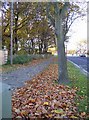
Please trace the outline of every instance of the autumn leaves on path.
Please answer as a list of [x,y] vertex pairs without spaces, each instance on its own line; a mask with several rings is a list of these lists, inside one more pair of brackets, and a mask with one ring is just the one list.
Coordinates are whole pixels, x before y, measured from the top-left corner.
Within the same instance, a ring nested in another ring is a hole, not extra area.
[[34,78],[33,80],[29,81],[26,82],[24,87],[21,88],[14,91],[12,98],[12,103],[13,119],[18,118],[54,118],[78,118],[85,117],[85,114],[81,115],[79,115],[75,101],[76,93],[77,89],[75,88],[71,89],[70,87],[57,84],[58,74],[58,68],[57,64],[51,64],[46,70],[35,77]]
[[11,86],[11,89],[15,90],[13,89],[15,89],[23,86],[25,81],[30,80],[32,80],[34,76],[38,75],[38,74],[48,67],[48,65],[52,63],[54,58],[52,56],[51,58],[43,59],[44,60],[39,60],[36,62],[32,62],[31,61],[32,65],[31,64],[27,65],[29,64],[26,65],[28,66],[24,65],[15,70],[10,71],[12,72],[3,73],[2,76],[2,82],[7,84]]

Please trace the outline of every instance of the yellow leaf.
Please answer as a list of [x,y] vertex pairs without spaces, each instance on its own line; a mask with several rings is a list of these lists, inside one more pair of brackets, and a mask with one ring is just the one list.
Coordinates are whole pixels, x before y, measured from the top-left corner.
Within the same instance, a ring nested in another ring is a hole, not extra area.
[[21,111],[21,115],[27,115],[28,114],[27,111],[23,110]]
[[48,102],[44,102],[43,106],[44,105],[49,105],[49,103]]
[[72,115],[70,118],[77,118],[77,117]]
[[35,103],[35,100],[30,98],[29,101],[29,102],[34,103]]
[[48,117],[52,117],[52,114],[49,114]]
[[56,110],[51,111],[58,114],[62,114],[64,111],[62,109],[58,109]]

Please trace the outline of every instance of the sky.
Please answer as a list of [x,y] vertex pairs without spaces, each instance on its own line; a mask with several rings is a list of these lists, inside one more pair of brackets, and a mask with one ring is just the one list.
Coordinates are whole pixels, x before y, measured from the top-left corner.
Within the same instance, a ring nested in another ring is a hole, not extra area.
[[68,35],[72,37],[69,38],[69,43],[67,43],[67,48],[68,50],[72,49],[76,49],[79,41],[84,40],[88,41],[87,40],[87,15],[82,21],[80,18],[75,21],[71,27],[70,31]]
[[[82,40],[86,40],[87,42],[87,17],[88,19],[86,11],[87,9],[88,11],[87,7],[88,9],[88,5],[86,1],[85,3],[85,0],[83,0],[82,1],[82,3],[77,3],[78,6],[79,4],[80,9],[84,12],[82,13],[86,13],[86,17],[85,15],[82,20],[81,18],[76,19],[72,25],[68,34],[68,36],[72,36],[69,38],[69,41],[67,45],[67,49],[70,50],[71,49],[75,49],[75,51],[77,47],[79,42]],[[87,0],[86,0],[87,1],[89,1]]]

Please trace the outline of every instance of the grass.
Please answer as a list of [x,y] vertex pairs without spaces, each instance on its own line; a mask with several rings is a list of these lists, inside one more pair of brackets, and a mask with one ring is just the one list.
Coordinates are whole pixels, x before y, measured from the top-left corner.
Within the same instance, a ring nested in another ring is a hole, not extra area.
[[78,88],[77,92],[78,98],[77,96],[76,100],[79,110],[79,112],[87,112],[85,113],[89,112],[87,108],[88,108],[88,101],[86,100],[89,100],[87,94],[88,96],[87,92],[88,94],[87,83],[87,76],[81,73],[79,69],[75,67],[72,63],[68,62],[68,69],[69,79],[71,80],[71,84],[70,82],[69,86]]
[[2,72],[10,72],[19,68],[20,67],[17,63],[17,65],[2,65]]

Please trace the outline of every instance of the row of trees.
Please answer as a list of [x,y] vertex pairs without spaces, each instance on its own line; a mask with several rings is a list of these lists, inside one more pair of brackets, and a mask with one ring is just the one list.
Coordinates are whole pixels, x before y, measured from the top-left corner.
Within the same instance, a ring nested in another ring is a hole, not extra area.
[[[52,27],[48,21],[46,15],[45,8],[43,6],[36,3],[21,3],[15,2],[14,5],[13,25],[13,34],[14,32],[13,39],[13,54],[17,54],[18,52],[18,48],[19,48],[24,51],[28,53],[37,53],[37,52],[41,53],[45,53],[47,52],[48,46],[55,45],[55,42],[54,31]],[[10,20],[11,16],[10,3],[7,4],[3,3],[3,7],[2,30],[2,36],[3,36],[2,40],[2,44],[3,46],[6,45],[10,54],[10,25],[11,21]]]
[[[14,5],[14,20],[13,28],[14,36],[13,42],[14,54],[17,54],[19,46],[20,44],[21,49],[25,49],[26,50],[30,52],[28,53],[36,53],[38,49],[39,54],[40,53],[47,53],[47,50],[50,45],[52,46],[57,45],[59,66],[59,77],[58,81],[61,83],[67,83],[68,81],[67,65],[65,53],[65,47],[64,42],[65,42],[67,38],[67,34],[74,20],[81,16],[82,13],[80,11],[79,6],[74,3],[64,2],[51,2],[33,3],[24,3],[15,2]],[[3,5],[3,17],[2,24],[3,32],[2,30],[3,36],[3,45],[7,45],[7,46],[10,51],[10,18],[11,14],[10,9],[10,4],[9,2],[7,6],[4,2]],[[56,45],[56,41],[57,39],[57,43]]]

